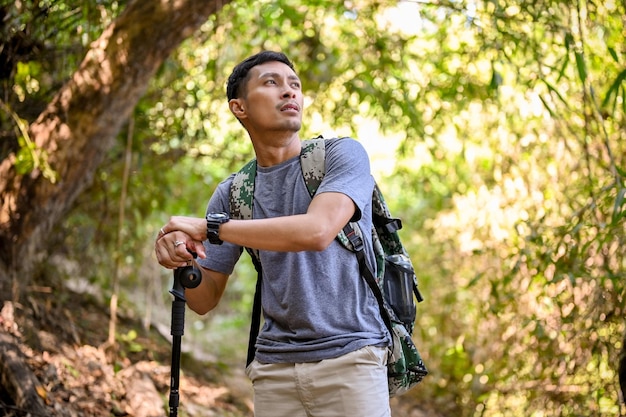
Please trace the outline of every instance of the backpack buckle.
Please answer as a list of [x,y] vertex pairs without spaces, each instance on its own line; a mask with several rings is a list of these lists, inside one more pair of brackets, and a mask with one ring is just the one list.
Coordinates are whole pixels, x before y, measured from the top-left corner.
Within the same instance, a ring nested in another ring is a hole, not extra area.
[[349,222],[343,229],[344,233],[354,248],[355,252],[358,252],[364,250],[363,240],[362,240],[361,236],[357,234],[355,230]]

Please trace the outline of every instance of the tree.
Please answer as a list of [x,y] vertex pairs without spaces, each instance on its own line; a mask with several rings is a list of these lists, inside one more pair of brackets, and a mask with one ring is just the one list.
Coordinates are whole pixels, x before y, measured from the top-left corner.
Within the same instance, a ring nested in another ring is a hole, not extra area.
[[[16,299],[33,272],[33,266],[46,254],[39,250],[52,228],[69,210],[77,197],[91,182],[95,171],[134,107],[146,89],[149,81],[170,53],[186,38],[195,32],[200,25],[227,2],[220,1],[187,0],[172,2],[151,0],[131,1],[124,11],[103,32],[91,46],[80,66],[33,123],[26,129],[22,120],[16,117],[20,137],[28,144],[26,148],[31,154],[31,166],[20,171],[18,149],[13,148],[0,165],[0,246],[6,248],[0,256],[0,290],[3,298],[11,295]],[[20,11],[4,6],[5,12],[16,13]]]

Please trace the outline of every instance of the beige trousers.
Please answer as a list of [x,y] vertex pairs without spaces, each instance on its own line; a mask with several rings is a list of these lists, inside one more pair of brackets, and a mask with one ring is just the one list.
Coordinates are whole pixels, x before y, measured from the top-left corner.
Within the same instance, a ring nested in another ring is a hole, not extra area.
[[387,348],[369,346],[340,357],[312,363],[280,364],[263,364],[254,360],[245,371],[253,383],[254,395],[255,417],[391,417],[390,411],[386,368]]

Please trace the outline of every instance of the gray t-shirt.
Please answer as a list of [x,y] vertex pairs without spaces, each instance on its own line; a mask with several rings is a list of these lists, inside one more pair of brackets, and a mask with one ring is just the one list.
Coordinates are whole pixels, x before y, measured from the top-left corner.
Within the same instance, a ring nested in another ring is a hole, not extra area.
[[[257,340],[256,358],[263,363],[282,363],[311,362],[340,356],[368,345],[386,346],[390,340],[375,298],[364,279],[360,276],[357,256],[345,248],[335,239],[325,251],[282,252],[259,251],[263,270],[262,301],[264,324]],[[371,200],[374,183],[371,173],[367,153],[358,141],[348,138],[328,140],[326,146],[326,173],[317,193],[341,192],[352,199],[356,207],[353,221],[358,221],[362,231],[371,231]],[[305,213],[311,201],[302,173],[299,156],[271,167],[257,167],[253,212],[253,218],[267,218]],[[198,262],[204,267],[230,275],[241,253],[241,247],[226,242],[218,246],[205,242],[207,258]],[[208,205],[208,212],[229,211],[229,193],[232,176],[218,186]],[[364,233],[365,246],[370,266],[375,265],[370,233]]]

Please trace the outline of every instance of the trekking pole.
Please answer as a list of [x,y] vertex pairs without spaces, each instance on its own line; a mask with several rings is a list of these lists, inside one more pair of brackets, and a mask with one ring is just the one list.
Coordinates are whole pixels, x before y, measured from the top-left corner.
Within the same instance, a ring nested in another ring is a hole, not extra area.
[[174,417],[178,415],[179,395],[180,370],[181,340],[184,333],[185,307],[186,300],[184,294],[184,288],[194,288],[198,286],[202,279],[200,271],[192,265],[174,269],[174,281],[173,286],[170,292],[174,297],[172,304],[171,330],[172,340],[171,378],[169,402],[170,411],[169,416]]

